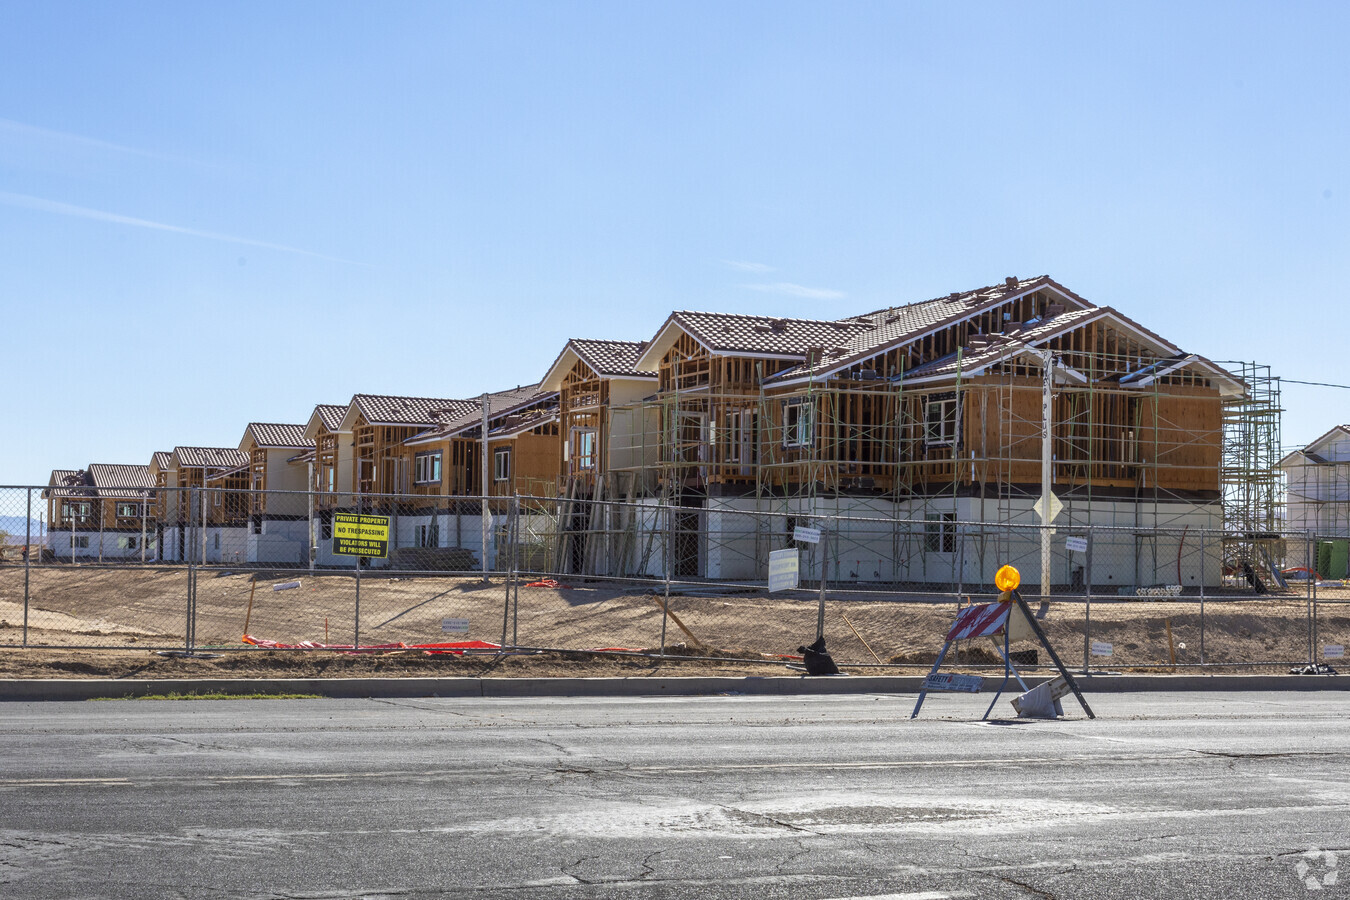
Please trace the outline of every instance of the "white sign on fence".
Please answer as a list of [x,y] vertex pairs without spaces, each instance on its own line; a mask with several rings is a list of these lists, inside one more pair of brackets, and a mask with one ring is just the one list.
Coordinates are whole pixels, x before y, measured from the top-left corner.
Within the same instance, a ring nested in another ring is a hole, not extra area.
[[769,555],[768,584],[768,592],[774,592],[793,589],[799,586],[799,558],[798,551],[794,548],[772,551]]
[[443,618],[441,623],[442,631],[446,633],[460,633],[467,634],[470,629],[469,619],[465,618]]
[[1066,537],[1065,542],[1066,550],[1070,551],[1083,553],[1087,551],[1087,539],[1082,537]]
[[795,542],[817,544],[821,541],[821,531],[817,528],[802,526],[795,526],[793,536]]
[[1049,511],[1047,516],[1043,502],[1044,498],[1038,498],[1033,505],[1033,509],[1038,517],[1047,524],[1055,519],[1063,509],[1063,504],[1055,494],[1049,493]]
[[934,673],[926,677],[922,685],[922,691],[941,691],[979,693],[982,688],[983,677],[979,676],[950,673]]
[[1344,645],[1325,645],[1323,649],[1324,658],[1344,658]]
[[1108,642],[1099,642],[1095,641],[1091,643],[1091,654],[1095,656],[1112,656],[1113,652],[1113,644]]

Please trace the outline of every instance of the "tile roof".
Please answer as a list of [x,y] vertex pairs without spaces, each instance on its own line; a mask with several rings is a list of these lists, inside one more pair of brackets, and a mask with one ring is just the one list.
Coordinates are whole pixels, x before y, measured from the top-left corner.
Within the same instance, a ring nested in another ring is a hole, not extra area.
[[319,416],[325,428],[331,433],[338,432],[347,409],[347,405],[325,404],[320,404],[315,407],[315,411]]
[[169,451],[156,451],[152,456],[152,464],[157,464],[161,470],[169,469],[172,461],[172,453]]
[[149,489],[153,489],[155,484],[148,465],[118,464],[91,464],[88,469],[90,479],[99,492],[100,496],[109,497],[142,497],[147,495]]
[[250,423],[248,428],[256,445],[263,448],[303,449],[314,446],[314,441],[304,438],[305,424]]
[[996,305],[1007,298],[1053,283],[1046,275],[1029,279],[1011,279],[999,284],[962,292],[955,292],[942,297],[879,310],[842,320],[856,327],[842,340],[814,344],[824,350],[819,363],[811,366],[804,364],[777,374],[767,381],[780,382],[828,371],[857,362],[921,335],[945,323],[972,315],[987,307]]
[[646,342],[581,339],[572,339],[567,344],[581,360],[598,374],[613,376],[633,376],[655,378],[657,373],[637,370],[636,364],[639,357],[646,348]]
[[473,402],[446,398],[433,398],[359,394],[354,396],[352,402],[368,424],[431,426],[437,423],[438,415],[463,410],[465,404]]
[[237,467],[248,463],[248,457],[236,448],[180,447],[173,451],[180,467],[222,469]]
[[56,497],[93,496],[92,484],[85,470],[53,470],[49,479],[49,490],[43,492],[44,497]]
[[780,356],[801,356],[814,347],[834,347],[867,330],[868,326],[846,320],[837,321],[770,317],[738,314],[680,311],[672,314],[670,320],[714,351],[758,353]]

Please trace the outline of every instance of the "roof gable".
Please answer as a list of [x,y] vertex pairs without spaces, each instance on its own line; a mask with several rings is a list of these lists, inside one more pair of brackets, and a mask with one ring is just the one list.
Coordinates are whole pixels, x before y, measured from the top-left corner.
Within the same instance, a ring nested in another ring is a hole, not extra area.
[[1329,460],[1335,456],[1331,449],[1333,445],[1339,441],[1350,439],[1350,425],[1343,424],[1335,426],[1302,448],[1303,452],[1308,455],[1322,457]]
[[1093,305],[1045,276],[1029,279],[1006,278],[1004,283],[951,294],[938,298],[875,311],[848,320],[867,326],[843,343],[823,346],[819,363],[794,367],[776,375],[769,381],[780,384],[810,378],[823,378],[870,358],[914,342],[932,333],[980,315],[994,308],[1045,289],[1059,296],[1064,306],[1076,309],[1093,309]]
[[637,366],[638,360],[647,346],[646,342],[624,341],[574,338],[569,340],[539,383],[539,388],[547,390],[557,390],[568,373],[577,361],[582,362],[599,378],[629,378],[647,380],[654,380],[658,377],[656,371],[644,371]]
[[348,405],[326,404],[320,404],[315,407],[304,428],[303,437],[309,441],[316,441],[318,434],[321,429],[331,433],[339,433]]

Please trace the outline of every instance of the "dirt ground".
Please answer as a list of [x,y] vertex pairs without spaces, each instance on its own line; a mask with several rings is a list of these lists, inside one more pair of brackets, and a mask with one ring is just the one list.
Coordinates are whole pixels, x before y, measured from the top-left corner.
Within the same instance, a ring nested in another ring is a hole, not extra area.
[[517,677],[621,677],[713,675],[731,676],[795,674],[782,663],[761,664],[738,661],[671,660],[666,662],[635,657],[553,652],[524,655],[458,657],[445,655],[433,656],[414,651],[361,654],[320,651],[267,651],[221,654],[216,658],[180,658],[144,651],[75,650],[38,648],[0,651],[0,679],[105,678],[166,679],[187,678],[284,678]]
[[[580,579],[557,586],[517,586],[462,576],[364,575],[358,588],[351,573],[201,571],[197,581],[194,647],[223,655],[218,659],[175,659],[152,651],[185,647],[188,618],[188,572],[180,567],[123,569],[61,565],[30,569],[27,644],[24,650],[23,569],[0,566],[0,677],[255,677],[483,675],[506,677],[571,675],[788,674],[786,659],[816,635],[817,597],[808,591],[771,595],[754,586],[682,585],[671,592],[669,618],[662,615],[663,586]],[[1315,620],[1302,589],[1279,595],[1244,595],[1164,600],[1096,598],[1088,609],[1079,597],[1051,602],[1041,622],[1066,664],[1081,667],[1090,643],[1111,644],[1111,656],[1088,656],[1092,666],[1116,669],[1200,663],[1221,663],[1239,670],[1262,664],[1308,662],[1310,647],[1350,643],[1350,590],[1320,591]],[[825,627],[829,651],[846,671],[897,672],[851,666],[902,663],[916,671],[932,662],[958,607],[951,597],[838,590],[828,594]],[[243,635],[289,643],[351,644],[357,636],[362,645],[477,640],[534,648],[652,650],[663,645],[690,653],[744,657],[739,661],[658,661],[575,653],[547,653],[498,658],[430,656],[409,649],[378,655],[328,652],[244,652]]]

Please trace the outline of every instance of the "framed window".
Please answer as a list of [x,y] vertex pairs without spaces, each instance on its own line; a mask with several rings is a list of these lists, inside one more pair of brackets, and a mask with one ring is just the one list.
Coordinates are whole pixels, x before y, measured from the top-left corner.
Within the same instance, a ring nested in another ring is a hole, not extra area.
[[757,462],[757,425],[755,412],[748,409],[728,413],[727,440],[727,461],[731,463],[740,463],[751,465]]
[[64,501],[62,504],[62,517],[69,521],[73,520],[77,524],[85,523],[91,519],[91,503],[87,501]]
[[122,550],[134,550],[138,548],[138,538],[133,536],[128,536],[118,538],[118,547]]
[[573,441],[575,448],[573,455],[577,469],[592,469],[596,467],[596,431],[588,429],[583,430],[576,430],[573,435]]
[[414,480],[416,484],[425,484],[440,483],[442,476],[442,451],[416,453],[414,460]]
[[813,403],[803,400],[783,402],[783,447],[810,447],[814,442],[814,418],[815,408]]
[[336,474],[335,467],[328,467],[326,470],[326,491],[331,493],[335,491],[335,480]]
[[74,548],[87,549],[89,546],[89,538],[86,534],[72,537],[72,545]]
[[439,521],[434,515],[428,524],[420,524],[414,527],[414,542],[417,547],[424,548],[435,548],[439,546]]
[[930,513],[925,515],[925,550],[929,552],[951,553],[955,551],[955,527],[956,513]]
[[119,518],[141,518],[144,507],[141,503],[127,502],[118,502],[116,505],[116,516]]
[[505,482],[509,480],[510,476],[510,460],[511,452],[509,448],[503,448],[494,450],[494,482]]
[[927,446],[950,446],[957,442],[959,415],[958,401],[955,396],[950,394],[930,397],[925,400],[924,424],[924,441]]

